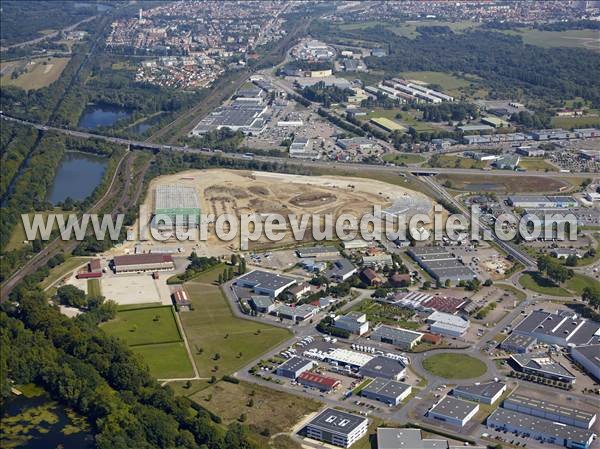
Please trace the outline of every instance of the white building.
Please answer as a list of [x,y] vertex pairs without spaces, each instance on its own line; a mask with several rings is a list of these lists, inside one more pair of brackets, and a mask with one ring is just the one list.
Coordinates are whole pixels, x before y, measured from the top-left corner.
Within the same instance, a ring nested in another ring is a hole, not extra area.
[[307,437],[337,446],[347,448],[364,436],[367,432],[368,426],[368,418],[352,414],[331,408],[327,408],[308,423],[304,430]]
[[367,321],[366,314],[358,312],[351,312],[347,314],[342,316],[335,317],[334,327],[345,330],[353,334],[356,334],[360,336],[366,333],[369,329],[369,322]]

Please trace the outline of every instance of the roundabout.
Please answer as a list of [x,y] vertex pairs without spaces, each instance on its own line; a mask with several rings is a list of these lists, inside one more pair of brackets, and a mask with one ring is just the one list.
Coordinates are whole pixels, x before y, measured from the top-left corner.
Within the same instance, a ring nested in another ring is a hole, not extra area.
[[486,374],[487,370],[486,364],[477,358],[463,353],[456,353],[444,352],[425,357],[422,361],[422,367],[431,374],[438,377],[448,379],[471,379],[480,377]]

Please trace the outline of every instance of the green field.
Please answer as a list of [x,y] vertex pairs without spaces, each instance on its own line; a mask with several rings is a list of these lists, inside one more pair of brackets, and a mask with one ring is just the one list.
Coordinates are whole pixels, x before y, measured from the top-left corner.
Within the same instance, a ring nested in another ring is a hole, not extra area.
[[581,274],[576,274],[573,278],[569,279],[566,283],[566,288],[580,296],[586,287],[594,287],[600,289],[600,282],[599,282],[592,278]]
[[291,337],[291,333],[287,330],[253,321],[237,318],[233,316],[226,299],[218,287],[214,283],[218,276],[222,271],[222,267],[204,273],[184,286],[193,304],[193,310],[180,314],[181,321],[201,376],[206,377],[213,375],[219,377],[233,372],[246,364],[274,346]]
[[596,51],[600,51],[600,33],[596,30],[587,29],[581,30],[551,31],[544,31],[525,28],[521,28],[517,30],[506,30],[501,32],[508,34],[522,36],[524,43],[547,48],[569,47],[582,48]]
[[[497,176],[493,178],[484,174],[463,175],[453,174],[441,174],[436,177],[439,183],[443,183],[447,181],[451,182],[454,189],[475,192],[521,193],[546,192],[559,192],[561,188],[567,187],[571,184],[566,180],[549,177],[539,176]],[[570,182],[575,178],[568,178]]]
[[466,21],[452,22],[432,20],[428,20],[424,21],[409,21],[396,25],[386,25],[391,31],[398,35],[412,39],[416,38],[420,34],[415,30],[419,26],[448,26],[453,32],[458,33],[464,30],[478,26],[477,22]]
[[551,122],[552,126],[558,128],[562,128],[567,129],[576,128],[595,127],[600,126],[600,115],[586,115],[588,116],[572,117],[552,117]]
[[[23,222],[21,218],[19,218],[18,222],[13,229],[11,236],[6,248],[8,251],[21,248],[25,244],[26,236],[24,227]],[[67,215],[72,212],[64,212],[60,209],[55,209],[51,211],[47,211],[39,212],[42,216],[45,223],[47,218],[50,213],[61,214],[64,216],[65,220],[69,219]],[[28,215],[31,224],[35,214],[30,212]],[[53,231],[57,230],[58,228],[55,220],[53,227]]]
[[444,155],[436,157],[437,163],[433,164],[430,161],[429,165],[433,167],[444,168],[451,168],[474,169],[482,169],[488,165],[486,161],[480,161],[470,158],[460,157],[458,156]]
[[536,171],[558,171],[558,168],[547,161],[541,158],[522,158],[519,163],[519,167],[523,168],[527,170]]
[[101,296],[101,289],[100,280],[98,279],[88,279],[87,282],[87,293],[88,295],[96,297]]
[[445,91],[456,91],[461,88],[468,87],[471,83],[469,80],[457,77],[444,72],[424,71],[419,71],[415,72],[403,72],[399,75],[408,80],[415,80],[430,84],[437,84]]
[[483,375],[487,372],[486,364],[476,358],[463,354],[443,353],[430,356],[423,360],[423,367],[428,371],[437,376],[449,379],[464,379],[475,378]]
[[409,153],[395,153],[389,154],[384,155],[383,159],[387,162],[393,163],[397,165],[404,164],[415,164],[420,163],[425,161],[424,157],[417,154]]
[[520,286],[532,291],[553,296],[571,296],[571,293],[566,289],[556,285],[551,281],[543,277],[538,272],[530,272],[522,275],[519,279]]
[[[33,90],[48,86],[59,78],[61,74],[71,58],[58,58],[50,57],[48,58],[40,58],[29,61],[12,61],[1,64],[2,74],[0,81],[0,86],[15,86],[27,90]],[[13,79],[11,75],[18,69],[24,72]]]
[[191,377],[193,374],[192,366],[183,342],[176,342],[172,343],[162,343],[147,345],[135,346],[131,347],[132,351],[141,356],[148,365],[153,376],[159,379]]
[[102,325],[104,331],[116,337],[121,339],[130,346],[182,341],[175,319],[172,306],[158,306],[160,307],[141,308],[118,311],[116,318]]

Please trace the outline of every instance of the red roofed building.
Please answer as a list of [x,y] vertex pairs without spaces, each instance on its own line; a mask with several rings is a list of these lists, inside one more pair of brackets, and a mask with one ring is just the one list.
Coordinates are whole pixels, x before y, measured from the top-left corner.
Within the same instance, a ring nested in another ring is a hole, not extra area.
[[468,300],[452,297],[439,296],[435,296],[430,299],[424,302],[423,306],[440,312],[452,314],[456,313],[460,308]]
[[88,262],[86,271],[79,272],[76,276],[77,279],[81,279],[100,278],[102,275],[102,270],[101,263],[100,259],[93,259],[89,262]]
[[310,387],[316,388],[322,391],[330,391],[340,385],[340,381],[334,378],[321,375],[306,371],[301,373],[297,380],[300,384]]
[[390,283],[391,283],[393,287],[405,287],[410,285],[411,281],[411,277],[409,273],[403,274],[395,272],[390,278]]
[[384,283],[384,279],[378,274],[373,270],[370,268],[365,268],[361,273],[361,277],[368,285],[373,286],[378,286],[383,284]]
[[442,338],[440,335],[433,334],[426,332],[424,332],[422,338],[420,339],[424,342],[436,345],[437,344],[441,342]]
[[176,289],[172,294],[173,299],[176,307],[178,311],[189,311],[192,303],[187,294],[183,289]]
[[174,269],[174,263],[170,254],[165,254],[147,253],[149,254],[140,254],[117,256],[114,257],[113,262],[115,273],[147,271],[153,271],[170,270]]

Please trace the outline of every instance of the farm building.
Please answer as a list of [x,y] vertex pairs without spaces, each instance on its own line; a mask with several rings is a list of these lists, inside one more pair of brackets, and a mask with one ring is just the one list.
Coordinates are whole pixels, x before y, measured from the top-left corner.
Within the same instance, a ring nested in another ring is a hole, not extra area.
[[113,266],[115,273],[134,272],[139,272],[173,270],[175,267],[171,255],[165,254],[135,254],[131,255],[115,256],[113,260]]

